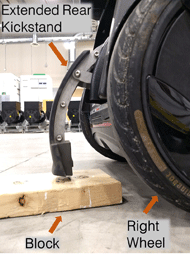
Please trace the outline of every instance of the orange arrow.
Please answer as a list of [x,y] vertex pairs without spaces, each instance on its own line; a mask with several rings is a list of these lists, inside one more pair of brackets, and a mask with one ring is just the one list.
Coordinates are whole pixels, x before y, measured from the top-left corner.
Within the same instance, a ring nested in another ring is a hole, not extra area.
[[148,214],[148,213],[156,202],[158,202],[158,197],[156,196],[152,196],[152,199],[144,210],[143,212],[146,214]]
[[61,54],[56,47],[53,42],[52,42],[48,44],[52,50],[58,58],[60,61],[62,66],[67,66],[67,64],[68,60],[67,62]]
[[62,217],[60,216],[54,218],[56,218],[56,219],[52,226],[51,227],[49,231],[52,235],[53,234],[59,223],[62,222]]

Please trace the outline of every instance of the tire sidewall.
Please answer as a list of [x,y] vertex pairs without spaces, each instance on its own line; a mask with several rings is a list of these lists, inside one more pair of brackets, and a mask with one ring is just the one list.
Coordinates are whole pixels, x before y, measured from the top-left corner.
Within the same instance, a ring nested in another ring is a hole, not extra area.
[[[148,184],[152,188],[159,193],[169,201],[186,210],[190,210],[190,197],[183,193],[174,180],[178,180],[188,192],[188,188],[168,167],[163,174],[155,164],[139,131],[137,124],[137,120],[135,117],[135,112],[142,112],[142,119],[147,127],[143,108],[146,98],[142,98],[142,94],[146,91],[146,79],[148,75],[153,73],[160,43],[169,23],[181,7],[180,1],[154,1],[142,0],[127,20],[118,38],[111,58],[108,79],[108,102],[112,124],[115,128],[115,135],[116,135],[129,163],[133,168]],[[163,161],[152,141],[152,147],[158,152],[159,160]],[[147,139],[151,137],[147,128]],[[170,180],[170,176],[174,177],[173,181]],[[188,202],[189,206],[185,206]]]

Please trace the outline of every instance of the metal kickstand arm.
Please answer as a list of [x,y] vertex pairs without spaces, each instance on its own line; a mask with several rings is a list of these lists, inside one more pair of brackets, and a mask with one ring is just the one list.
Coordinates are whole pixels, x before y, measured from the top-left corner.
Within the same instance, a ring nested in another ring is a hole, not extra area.
[[73,161],[71,155],[71,146],[70,142],[65,140],[65,124],[67,108],[72,96],[78,85],[86,88],[90,88],[92,73],[89,71],[96,62],[100,51],[102,47],[102,45],[91,52],[87,51],[82,52],[80,56],[76,60],[70,68],[64,78],[58,90],[52,107],[50,119],[49,131],[50,147],[53,161],[52,174],[60,176],[71,176],[72,174]]

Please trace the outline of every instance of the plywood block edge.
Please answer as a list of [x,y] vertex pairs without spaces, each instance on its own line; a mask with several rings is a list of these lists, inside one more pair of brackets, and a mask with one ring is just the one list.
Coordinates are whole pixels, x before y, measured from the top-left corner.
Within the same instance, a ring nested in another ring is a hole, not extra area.
[[22,176],[16,176],[11,179],[1,179],[4,183],[0,189],[0,218],[24,216],[42,214],[49,212],[58,212],[78,209],[89,208],[112,205],[122,203],[122,188],[121,183],[102,171],[98,169],[96,170],[87,170],[75,171],[73,177],[69,180],[63,180],[58,177],[54,176],[50,173],[40,174],[34,174]]

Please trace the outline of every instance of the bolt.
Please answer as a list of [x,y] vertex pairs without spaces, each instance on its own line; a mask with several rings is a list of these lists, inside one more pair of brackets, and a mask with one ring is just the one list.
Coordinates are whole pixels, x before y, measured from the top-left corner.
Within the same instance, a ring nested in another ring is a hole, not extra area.
[[99,52],[97,51],[95,51],[94,56],[97,57],[99,56]]
[[62,135],[57,135],[57,141],[59,141],[59,143],[62,139]]
[[76,70],[75,72],[75,76],[78,78],[79,78],[81,74],[80,70]]
[[63,102],[61,102],[60,106],[63,108],[67,107],[66,106],[66,104],[64,100]]

